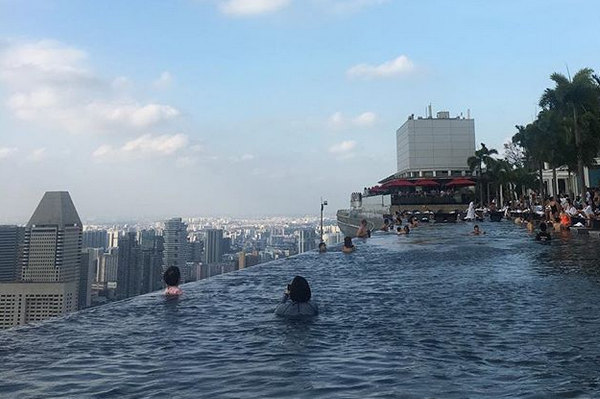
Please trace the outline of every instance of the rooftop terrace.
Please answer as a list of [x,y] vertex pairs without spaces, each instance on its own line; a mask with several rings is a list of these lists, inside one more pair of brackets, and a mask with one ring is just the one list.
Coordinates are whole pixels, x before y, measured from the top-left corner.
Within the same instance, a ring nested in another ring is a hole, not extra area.
[[[84,397],[102,398],[295,397],[307,398],[422,397],[464,398],[531,397],[596,397],[600,395],[598,324],[600,296],[600,250],[591,237],[556,238],[549,246],[534,242],[527,232],[507,222],[480,224],[489,234],[478,237],[467,236],[472,224],[421,226],[408,236],[377,235],[368,241],[356,241],[357,251],[347,256],[335,250],[322,255],[310,253],[182,286],[186,294],[178,300],[166,300],[159,292],[83,311],[44,323],[0,332],[0,396],[17,398]],[[276,318],[272,313],[286,284],[296,274],[306,276],[322,313],[313,321],[293,321]]]

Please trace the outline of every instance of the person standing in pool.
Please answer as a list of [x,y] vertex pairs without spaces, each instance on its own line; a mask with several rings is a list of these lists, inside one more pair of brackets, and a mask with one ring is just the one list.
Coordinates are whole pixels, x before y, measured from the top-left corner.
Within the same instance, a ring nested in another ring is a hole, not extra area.
[[367,227],[367,220],[362,218],[360,226],[357,231],[356,236],[356,237],[361,238],[367,238],[370,236],[369,231]]
[[546,242],[551,240],[551,235],[547,231],[547,226],[545,222],[541,222],[539,228],[540,226],[540,232],[538,232],[535,238],[538,241]]
[[164,272],[163,279],[167,287],[164,294],[169,297],[178,296],[182,294],[182,290],[178,287],[180,280],[180,272],[179,268],[175,266],[171,266]]
[[346,253],[350,253],[354,251],[355,250],[355,246],[352,243],[352,238],[347,236],[344,240],[344,244],[342,248],[342,252]]
[[318,307],[316,303],[311,300],[311,289],[306,279],[301,276],[295,276],[291,283],[287,287],[282,300],[275,310],[275,314],[279,316],[293,317],[298,316],[314,316],[318,314]]

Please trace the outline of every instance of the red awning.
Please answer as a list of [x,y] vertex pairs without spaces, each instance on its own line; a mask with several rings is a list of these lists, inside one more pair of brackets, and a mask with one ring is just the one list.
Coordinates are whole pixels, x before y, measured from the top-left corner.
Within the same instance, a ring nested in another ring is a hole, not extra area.
[[369,191],[374,192],[381,192],[386,191],[386,188],[381,186],[374,186],[369,189]]
[[456,178],[445,185],[450,186],[473,186],[477,184],[473,181],[468,179],[462,178]]
[[413,187],[414,185],[413,183],[405,179],[397,179],[386,183],[382,185],[383,188],[402,187]]
[[415,182],[416,187],[417,186],[438,186],[441,185],[437,182],[433,180],[427,179],[420,179]]

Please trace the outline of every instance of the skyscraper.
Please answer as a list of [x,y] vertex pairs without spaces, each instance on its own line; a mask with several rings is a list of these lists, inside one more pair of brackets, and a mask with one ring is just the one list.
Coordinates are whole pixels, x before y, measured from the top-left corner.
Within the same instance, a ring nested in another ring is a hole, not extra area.
[[4,294],[0,299],[0,328],[44,320],[51,317],[77,310],[78,298],[79,269],[81,260],[82,232],[82,224],[68,192],[46,192],[32,216],[25,229],[21,275],[21,282],[9,283],[0,283],[0,291]]
[[314,229],[303,229],[298,231],[298,253],[303,253],[315,249],[317,245],[316,244],[317,235]]
[[118,259],[117,282],[117,299],[124,299],[134,296],[139,295],[141,291],[141,250],[136,238],[136,233],[130,232],[119,238],[118,247]]
[[22,250],[23,245],[25,228],[17,226],[0,226],[0,282],[13,282],[20,279],[21,273]]
[[107,248],[108,244],[108,232],[105,230],[88,230],[83,232],[83,242],[82,249],[89,248]]
[[208,229],[205,231],[204,250],[204,264],[221,263],[222,251],[223,230],[219,229]]
[[82,252],[79,276],[78,309],[83,309],[89,307],[91,304],[91,291],[93,278],[95,269],[96,259],[94,259],[93,253],[87,250]]
[[172,218],[164,222],[165,225],[163,233],[164,243],[164,263],[165,269],[171,266],[176,266],[182,269],[185,268],[188,253],[187,246],[187,225],[183,222],[181,218]]

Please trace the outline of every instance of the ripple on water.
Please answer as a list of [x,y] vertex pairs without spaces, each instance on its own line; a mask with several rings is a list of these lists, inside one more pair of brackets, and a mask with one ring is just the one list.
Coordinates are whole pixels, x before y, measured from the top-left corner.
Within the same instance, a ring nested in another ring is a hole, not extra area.
[[[88,310],[34,326],[0,332],[0,396],[21,398],[68,397],[118,398],[211,397],[240,398],[272,397],[329,398],[396,398],[599,397],[600,340],[596,339],[600,316],[596,309],[600,299],[600,250],[592,239],[580,236],[556,240],[550,245],[537,244],[528,233],[509,223],[482,223],[486,236],[471,237],[469,224],[420,226],[408,236],[378,235],[369,240],[356,240],[357,251],[348,255],[335,250],[322,255],[311,253],[184,285],[184,297],[168,302],[158,292]],[[315,319],[308,321],[278,319],[272,313],[284,287],[295,274],[306,276],[322,313]]]

